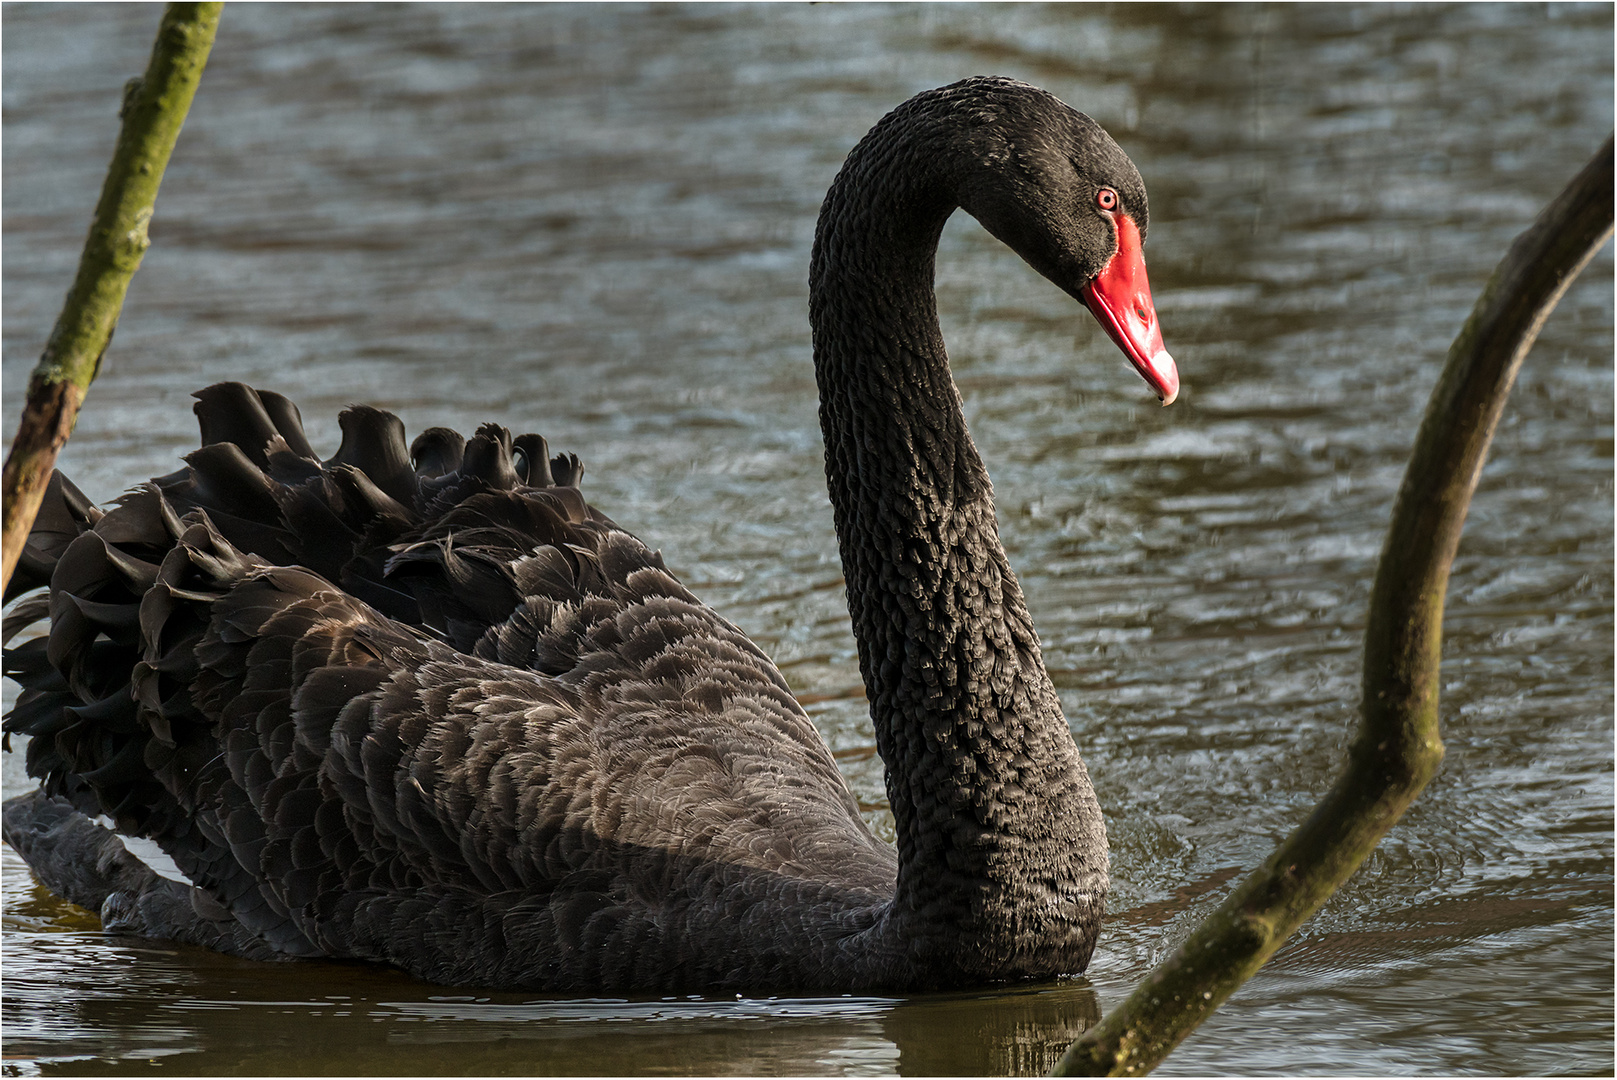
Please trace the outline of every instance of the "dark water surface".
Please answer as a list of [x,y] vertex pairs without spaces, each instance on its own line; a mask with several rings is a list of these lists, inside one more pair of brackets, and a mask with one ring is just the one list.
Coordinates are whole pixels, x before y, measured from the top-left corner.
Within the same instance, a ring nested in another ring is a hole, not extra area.
[[[1113,847],[1113,912],[1087,977],[1012,991],[916,998],[606,1001],[466,994],[353,964],[259,965],[101,933],[93,919],[42,894],[9,849],[4,858],[4,1072],[723,1073],[1034,1072],[1122,995],[1306,813],[1332,777],[1356,717],[1359,638],[1373,565],[1418,418],[1448,343],[1505,247],[1612,127],[1612,7],[321,7],[232,5],[162,193],[147,259],[63,465],[96,500],[171,468],[196,439],[188,392],[228,376],[298,399],[317,448],[337,446],[337,410],[359,399],[393,408],[412,430],[500,419],[584,456],[591,501],[657,546],[687,583],[777,656],[881,828],[884,795],[844,605],[823,475],[805,309],[807,257],[818,203],[846,151],[883,112],[916,91],[978,72],[1005,72],[1044,85],[1106,125],[1138,163],[1153,197],[1148,261],[1165,333],[1187,389],[1162,410],[1087,315],[963,216],[947,228],[937,268],[941,313],[973,432],[996,482],[1003,533],[1107,816]],[[1524,367],[1472,512],[1451,588],[1443,691],[1448,756],[1440,777],[1347,888],[1167,1064],[1167,1073],[1610,1073],[1613,1066],[1613,265],[1609,248],[1565,299]],[[3,28],[5,438],[72,271],[115,132],[120,84],[145,66],[157,8],[6,5]],[[4,762],[8,793],[27,784],[15,753]]]

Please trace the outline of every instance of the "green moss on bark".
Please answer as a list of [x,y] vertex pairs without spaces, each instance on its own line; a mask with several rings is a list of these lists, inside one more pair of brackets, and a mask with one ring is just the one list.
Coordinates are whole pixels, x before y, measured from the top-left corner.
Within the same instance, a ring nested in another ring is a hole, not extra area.
[[0,499],[3,503],[3,566],[0,570],[0,589],[10,580],[60,450],[71,433],[79,407],[109,345],[130,282],[150,244],[148,230],[159,186],[209,56],[223,4],[219,3],[172,3],[166,7],[146,73],[125,86],[118,140],[73,283],[41,357],[30,376],[24,412],[0,481]]

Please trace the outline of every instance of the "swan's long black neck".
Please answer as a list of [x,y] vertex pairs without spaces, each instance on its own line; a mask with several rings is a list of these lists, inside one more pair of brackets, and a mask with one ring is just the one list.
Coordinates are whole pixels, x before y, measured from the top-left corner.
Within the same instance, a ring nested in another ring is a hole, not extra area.
[[900,866],[897,894],[888,918],[918,965],[971,969],[974,976],[1003,977],[1081,970],[1091,951],[1106,887],[1106,841],[1097,804],[1045,668],[1021,590],[998,537],[989,477],[968,433],[938,326],[933,287],[935,247],[971,161],[948,133],[959,126],[899,111],[875,128],[850,156],[822,208],[811,267],[811,314],[828,482],[846,577],[848,599],[897,832]]

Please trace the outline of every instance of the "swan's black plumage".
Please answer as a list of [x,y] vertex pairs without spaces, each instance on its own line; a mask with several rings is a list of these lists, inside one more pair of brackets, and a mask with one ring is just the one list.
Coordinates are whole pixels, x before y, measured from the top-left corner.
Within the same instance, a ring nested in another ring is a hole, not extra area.
[[[583,501],[579,459],[491,423],[470,437],[430,428],[409,446],[397,417],[363,405],[342,413],[343,446],[320,462],[286,398],[227,382],[197,394],[203,444],[181,470],[130,493],[104,514],[58,476],[18,569],[16,593],[50,585],[15,608],[5,633],[49,617],[50,634],[7,651],[7,671],[25,687],[5,730],[29,734],[28,768],[43,790],[6,804],[6,836],[54,890],[100,909],[109,925],[261,958],[328,956],[381,960],[442,983],[570,991],[924,988],[1082,971],[1093,948],[1106,894],[1107,848],[1100,812],[1043,663],[1023,597],[997,536],[990,483],[965,427],[932,306],[932,258],[944,219],[961,205],[1073,295],[1109,260],[1118,243],[1084,208],[1085,185],[1110,184],[1145,228],[1145,193],[1133,166],[1095,124],[1041,91],[1006,79],[974,79],[916,97],[882,120],[852,153],[824,203],[811,269],[811,303],[828,475],[860,657],[897,828],[897,851],[871,836],[827,749],[776,668],[742,632],[687,592],[653,551]],[[87,814],[160,843],[195,885],[174,884],[128,862]]]

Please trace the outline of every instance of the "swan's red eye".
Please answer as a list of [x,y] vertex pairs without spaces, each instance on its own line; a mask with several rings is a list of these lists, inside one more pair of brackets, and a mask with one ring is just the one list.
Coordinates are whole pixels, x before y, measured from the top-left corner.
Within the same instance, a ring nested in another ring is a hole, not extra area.
[[1111,211],[1117,207],[1118,199],[1116,192],[1108,188],[1102,188],[1097,191],[1096,198],[1096,204],[1101,210]]

